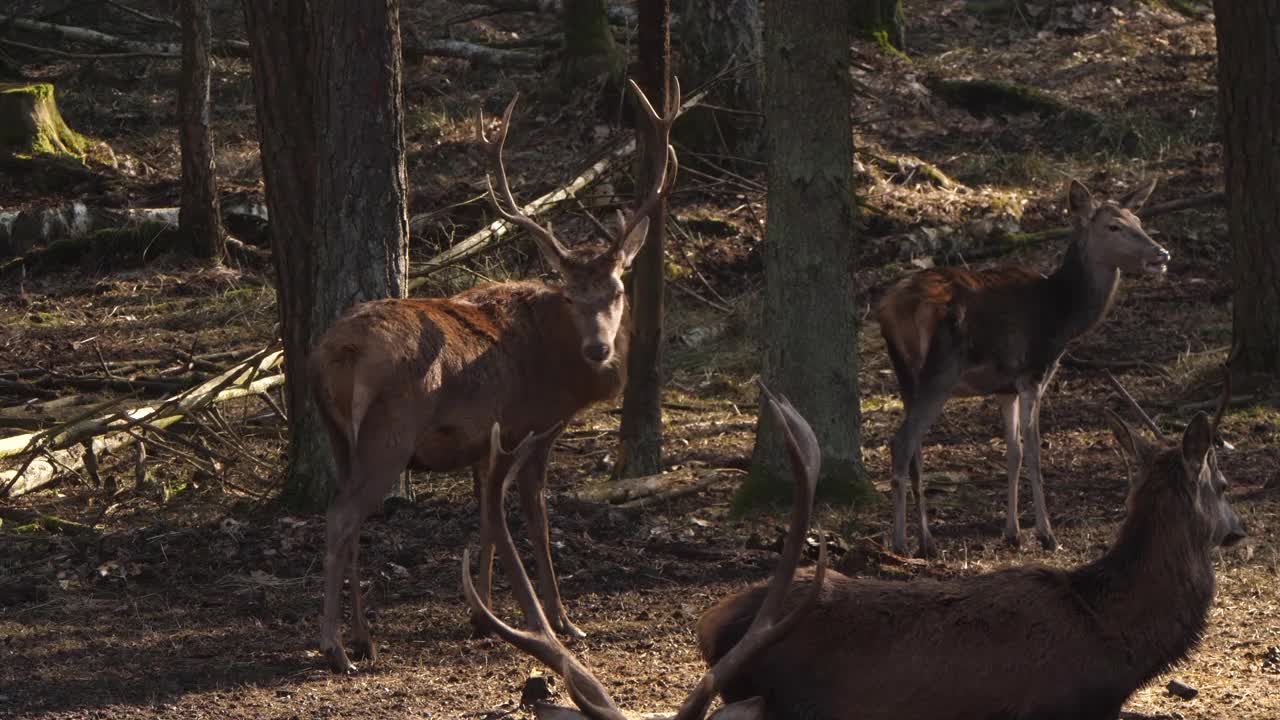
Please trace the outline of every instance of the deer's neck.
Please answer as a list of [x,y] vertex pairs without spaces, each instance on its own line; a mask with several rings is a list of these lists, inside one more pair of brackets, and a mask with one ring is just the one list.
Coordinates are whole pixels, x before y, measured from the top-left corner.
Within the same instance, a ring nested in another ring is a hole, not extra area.
[[1084,249],[1083,241],[1078,235],[1073,237],[1060,266],[1050,277],[1048,282],[1056,312],[1058,336],[1064,344],[1088,331],[1101,321],[1109,310],[1120,281],[1120,272],[1115,267],[1103,264],[1090,257]]
[[1173,489],[1161,488],[1138,500],[1125,522],[1113,547],[1101,559],[1072,573],[1072,582],[1079,597],[1094,615],[1099,629],[1113,647],[1109,656],[1118,663],[1116,675],[1139,687],[1184,657],[1200,641],[1214,593],[1214,577],[1209,548],[1201,529],[1187,523],[1195,515],[1188,498],[1180,498]]

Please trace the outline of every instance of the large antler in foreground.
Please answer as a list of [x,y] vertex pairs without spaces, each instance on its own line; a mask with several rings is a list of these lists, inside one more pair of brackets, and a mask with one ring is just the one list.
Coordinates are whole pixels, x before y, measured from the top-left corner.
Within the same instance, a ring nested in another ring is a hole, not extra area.
[[[780,559],[769,586],[765,600],[747,632],[733,648],[703,675],[673,718],[677,720],[700,720],[726,680],[733,677],[747,662],[786,635],[816,604],[824,579],[827,549],[822,544],[812,590],[799,605],[784,613],[784,599],[792,583],[810,524],[820,462],[820,451],[816,437],[807,422],[784,397],[776,398],[762,384],[767,406],[783,428],[796,485],[791,525]],[[539,717],[578,717],[593,720],[624,720],[627,716],[620,711],[603,686],[556,637],[539,602],[516,549],[504,517],[502,497],[534,444],[529,436],[513,452],[501,485],[487,482],[486,487],[499,487],[498,498],[482,498],[484,521],[496,530],[497,552],[509,576],[512,589],[527,619],[530,630],[516,629],[496,617],[481,600],[472,583],[468,550],[463,553],[463,589],[468,605],[491,630],[524,653],[532,655],[564,679],[571,698],[581,713],[565,708],[547,708]],[[764,708],[757,698],[727,705],[713,716],[758,717]],[[493,459],[489,467],[498,468],[499,429],[495,424],[492,434]]]

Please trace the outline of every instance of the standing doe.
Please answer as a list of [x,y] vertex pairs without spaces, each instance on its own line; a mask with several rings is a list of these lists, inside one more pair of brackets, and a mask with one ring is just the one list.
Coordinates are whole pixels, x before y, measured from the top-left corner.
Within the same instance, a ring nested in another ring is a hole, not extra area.
[[[783,429],[796,483],[796,491],[790,526],[779,561],[764,597],[733,650],[723,655],[696,684],[672,719],[679,720],[701,720],[716,694],[749,663],[769,652],[769,648],[806,620],[818,599],[825,570],[826,548],[823,542],[809,593],[784,614],[781,609],[802,554],[810,521],[820,462],[820,450],[813,430],[784,397],[776,400],[762,384],[766,403]],[[503,501],[504,490],[536,446],[536,436],[529,436],[515,449],[503,481],[486,483],[482,507],[489,523],[496,529],[499,554],[514,592],[527,618],[532,619],[529,630],[515,629],[494,616],[471,582],[468,551],[463,554],[463,590],[468,603],[485,624],[511,645],[540,661],[564,679],[569,695],[579,710],[556,706],[538,706],[537,717],[544,720],[626,720],[627,716],[619,710],[604,687],[556,637],[535,594],[504,520]],[[720,708],[711,718],[721,720],[763,720],[765,704],[761,698],[745,698]],[[493,427],[490,468],[499,466],[499,428]]]
[[[650,126],[654,184],[629,218],[619,212],[617,233],[603,252],[564,246],[550,230],[525,215],[511,193],[502,155],[516,99],[508,105],[495,139],[485,137],[482,116],[478,135],[490,152],[497,185],[489,184],[489,199],[501,217],[527,230],[563,283],[555,286],[533,281],[489,284],[443,299],[390,299],[365,302],[351,309],[327,331],[309,357],[307,369],[315,398],[325,420],[340,476],[339,489],[327,515],[324,593],[320,646],[336,672],[354,671],[340,638],[341,585],[345,574],[352,600],[352,655],[373,660],[375,651],[364,614],[358,566],[359,528],[377,506],[406,466],[439,472],[471,466],[478,499],[483,495],[482,481],[491,476],[489,426],[500,421],[510,442],[536,430],[562,426],[587,406],[615,396],[625,383],[629,314],[621,276],[645,242],[651,212],[674,183],[678,162],[668,139],[679,103],[679,84],[674,81],[661,118],[635,84],[631,84]],[[579,635],[562,606],[550,552],[544,490],[548,456],[559,431],[540,437],[518,479],[522,510],[535,551],[541,595],[557,631]],[[488,603],[494,545],[482,521],[481,593]]]
[[1100,322],[1110,307],[1123,270],[1135,273],[1164,273],[1171,254],[1148,236],[1135,213],[1154,191],[1154,179],[1117,201],[1095,203],[1085,186],[1073,180],[1069,186],[1068,203],[1074,231],[1060,267],[1049,277],[1017,266],[978,272],[951,268],[923,270],[892,285],[877,307],[877,317],[898,382],[906,417],[890,442],[894,506],[892,550],[907,553],[906,530],[907,479],[909,474],[919,514],[921,556],[933,556],[922,477],[922,439],[951,396],[997,396],[1006,433],[1008,485],[1005,538],[1016,545],[1019,536],[1018,487],[1021,466],[1025,456],[1033,497],[1036,533],[1043,547],[1052,550],[1058,545],[1050,524],[1041,480],[1039,418],[1040,403],[1068,343]]
[[[1126,698],[1173,664],[1186,657],[1202,637],[1215,588],[1212,552],[1220,545],[1232,545],[1246,536],[1244,527],[1226,499],[1227,482],[1219,470],[1213,442],[1217,424],[1198,412],[1179,441],[1159,437],[1152,443],[1108,409],[1107,416],[1122,450],[1136,461],[1139,471],[1131,478],[1125,520],[1111,549],[1095,562],[1070,570],[1029,565],[945,581],[921,579],[910,582],[855,579],[833,572],[818,592],[813,580],[802,575],[794,584],[784,606],[800,607],[817,591],[817,607],[768,653],[757,656],[724,685],[725,702],[762,696],[773,720],[823,718],[827,720],[1115,720]],[[726,599],[703,615],[697,629],[700,648],[708,664],[729,656],[774,588],[757,587]]]

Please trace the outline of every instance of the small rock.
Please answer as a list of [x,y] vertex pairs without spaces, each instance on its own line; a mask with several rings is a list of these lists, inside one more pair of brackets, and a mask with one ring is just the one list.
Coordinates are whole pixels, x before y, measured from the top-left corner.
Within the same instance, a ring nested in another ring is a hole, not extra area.
[[551,687],[552,679],[545,675],[536,672],[527,677],[521,692],[520,703],[521,707],[529,707],[539,703],[549,701],[553,695],[553,691]]
[[1190,700],[1194,698],[1198,695],[1198,690],[1183,683],[1177,680],[1171,680],[1167,686],[1167,690],[1170,694],[1185,700]]

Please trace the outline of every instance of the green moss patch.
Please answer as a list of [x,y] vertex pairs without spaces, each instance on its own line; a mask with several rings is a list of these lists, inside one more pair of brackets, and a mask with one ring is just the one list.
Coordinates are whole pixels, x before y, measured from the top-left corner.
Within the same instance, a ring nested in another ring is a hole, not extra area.
[[54,96],[54,86],[49,83],[0,83],[0,148],[18,155],[45,155],[68,156],[83,160],[92,144],[90,140],[68,126],[58,110]]

